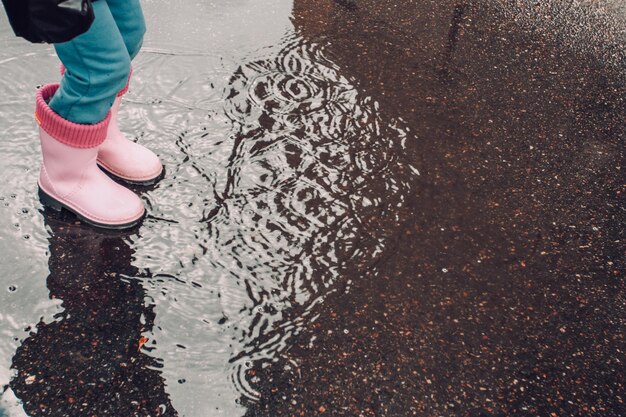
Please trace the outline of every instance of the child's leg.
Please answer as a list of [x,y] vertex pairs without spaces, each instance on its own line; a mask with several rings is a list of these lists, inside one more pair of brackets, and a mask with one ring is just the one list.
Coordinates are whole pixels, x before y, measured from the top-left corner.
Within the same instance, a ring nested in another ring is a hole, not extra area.
[[85,33],[68,42],[54,45],[58,56],[66,68],[60,87],[49,103],[51,109],[65,119],[75,123],[86,124],[94,124],[103,120],[109,111],[116,97],[117,93],[125,87],[130,70],[130,57],[124,40],[120,32],[107,2],[103,0],[93,1],[95,19],[90,29]]
[[[157,155],[140,144],[128,139],[124,133],[120,130],[118,122],[118,110],[126,87],[119,92],[111,110],[111,120],[109,125],[107,138],[100,147],[98,154],[98,164],[105,170],[122,181],[133,184],[149,185],[157,181],[163,171],[163,167]],[[139,0],[101,0],[106,1],[123,40],[128,56],[132,59],[136,56],[141,47],[145,30],[145,22]]]
[[142,10],[141,5],[139,0],[106,0],[112,15],[122,36],[131,60],[137,55],[141,47],[146,29],[145,21]]

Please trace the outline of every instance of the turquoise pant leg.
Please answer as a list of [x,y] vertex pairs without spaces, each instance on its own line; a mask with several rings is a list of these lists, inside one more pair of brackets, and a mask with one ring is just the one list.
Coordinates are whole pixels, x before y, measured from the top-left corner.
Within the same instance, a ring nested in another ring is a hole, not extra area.
[[120,32],[123,38],[129,55],[132,61],[139,52],[143,42],[143,38],[146,31],[146,27],[145,20],[141,6],[140,0],[106,0]]
[[105,118],[119,91],[125,87],[130,71],[130,61],[139,51],[145,30],[145,24],[140,5],[138,0],[99,0],[93,2],[95,18],[91,28],[85,33],[68,42],[53,45],[66,70],[59,89],[50,102],[50,107],[62,117],[75,123],[88,124],[98,123]]

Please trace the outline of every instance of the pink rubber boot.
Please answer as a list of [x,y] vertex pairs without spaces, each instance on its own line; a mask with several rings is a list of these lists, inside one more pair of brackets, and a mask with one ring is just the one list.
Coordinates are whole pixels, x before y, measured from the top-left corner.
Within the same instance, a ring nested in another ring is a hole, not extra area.
[[[127,183],[138,185],[152,185],[159,180],[163,172],[163,167],[158,157],[150,150],[126,138],[119,128],[118,119],[119,108],[123,95],[128,91],[130,80],[129,74],[129,80],[124,88],[118,94],[111,109],[111,116],[106,139],[99,148],[97,161],[101,168],[113,176]],[[61,63],[60,70],[62,75],[66,73],[66,69]]]
[[59,87],[58,83],[43,86],[37,93],[35,115],[40,126],[40,137],[43,159],[38,183],[40,198],[43,204],[57,210],[64,208],[72,212],[85,222],[103,228],[119,229],[132,227],[140,221],[145,212],[141,199],[132,192],[111,179],[99,169],[96,162],[99,146],[105,140],[110,119],[110,113],[102,122],[92,125],[77,124],[64,119],[53,111],[47,104]]
[[97,162],[102,168],[114,176],[128,183],[143,185],[150,185],[155,183],[160,177],[163,171],[163,167],[158,157],[150,150],[128,139],[120,130],[118,123],[118,113],[121,100],[128,87],[127,87],[119,93],[111,109],[111,120],[109,125],[106,139],[99,148]]

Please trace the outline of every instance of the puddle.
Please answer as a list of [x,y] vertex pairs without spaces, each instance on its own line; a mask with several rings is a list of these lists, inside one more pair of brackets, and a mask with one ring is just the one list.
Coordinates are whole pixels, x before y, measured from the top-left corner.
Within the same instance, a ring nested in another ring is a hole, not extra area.
[[[207,4],[202,12],[216,21],[189,22],[190,6],[160,4],[145,7],[148,22],[167,15],[195,34],[165,31],[151,34],[134,66],[134,78],[119,122],[162,156],[168,176],[152,189],[141,192],[150,213],[140,229],[127,233],[102,233],[74,223],[68,216],[42,211],[32,196],[36,178],[39,156],[30,119],[28,88],[13,87],[5,98],[2,127],[14,137],[5,143],[7,170],[27,173],[8,188],[16,193],[5,197],[14,220],[24,219],[12,229],[24,242],[17,252],[36,249],[39,270],[19,292],[24,299],[60,301],[52,308],[42,301],[44,322],[24,333],[20,328],[37,324],[36,316],[17,313],[24,326],[16,322],[4,331],[19,338],[2,355],[4,363],[17,351],[11,365],[19,372],[14,385],[30,413],[49,401],[46,394],[51,388],[66,393],[66,400],[46,405],[57,413],[71,413],[84,402],[82,412],[119,408],[128,414],[141,407],[168,415],[240,415],[246,410],[241,402],[258,400],[259,393],[251,386],[253,367],[273,362],[289,347],[290,339],[313,321],[316,308],[330,292],[345,292],[351,283],[343,277],[347,268],[367,274],[399,221],[405,197],[419,172],[399,156],[410,133],[403,121],[382,119],[376,102],[360,92],[324,53],[324,46],[301,39],[288,21],[292,8],[291,2],[277,2],[267,9],[244,2],[226,7]],[[9,58],[30,47],[18,43],[4,52],[2,64],[9,73],[32,61],[51,68],[25,75],[22,83],[34,89],[35,83],[55,79],[55,60],[48,47]],[[252,34],[249,29],[258,18],[270,18],[276,28]],[[23,280],[31,262],[18,261],[14,275]],[[92,397],[107,387],[113,396]],[[242,14],[250,20],[233,31]],[[36,284],[40,295],[24,294],[32,286]]]

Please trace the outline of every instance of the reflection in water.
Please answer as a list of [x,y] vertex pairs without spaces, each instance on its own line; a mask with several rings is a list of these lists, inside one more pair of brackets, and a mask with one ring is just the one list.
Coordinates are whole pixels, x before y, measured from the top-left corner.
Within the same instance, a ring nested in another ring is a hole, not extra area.
[[234,318],[238,343],[231,359],[235,372],[234,379],[244,396],[253,398],[257,395],[249,386],[256,381],[252,369],[276,360],[288,347],[289,339],[315,319],[315,308],[331,291],[346,291],[350,284],[344,277],[347,269],[352,277],[367,274],[376,274],[376,259],[398,230],[405,204],[405,199],[419,173],[399,157],[409,133],[400,120],[385,121],[380,116],[376,102],[360,94],[353,84],[339,73],[320,45],[309,43],[292,34],[286,38],[280,50],[273,56],[244,64],[237,69],[226,90],[226,113],[235,126],[225,185],[218,193],[221,206],[215,214],[220,220],[207,223],[207,231],[224,255],[221,259],[250,299]]
[[151,329],[154,319],[153,309],[144,305],[145,292],[140,282],[133,278],[139,273],[131,264],[133,253],[126,242],[132,232],[103,232],[57,217],[53,212],[44,217],[50,233],[49,275],[47,281],[51,298],[61,299],[64,310],[51,324],[39,323],[15,353],[12,366],[17,373],[10,386],[22,401],[28,414],[32,416],[177,416],[176,411],[172,408],[159,371],[159,363],[142,352],[142,333]]

